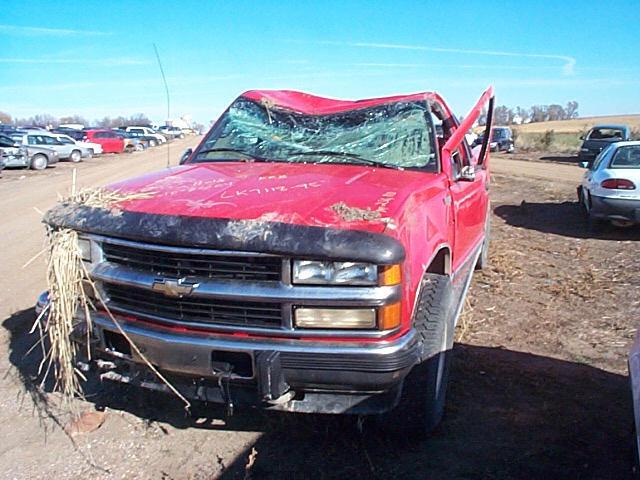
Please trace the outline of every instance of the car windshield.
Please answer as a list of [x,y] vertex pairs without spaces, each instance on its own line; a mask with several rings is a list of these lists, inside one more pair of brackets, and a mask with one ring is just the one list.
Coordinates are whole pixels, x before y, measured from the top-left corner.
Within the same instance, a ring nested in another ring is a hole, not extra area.
[[619,147],[614,154],[610,164],[610,168],[615,169],[640,169],[640,144],[635,146]]
[[437,167],[435,154],[433,129],[427,104],[423,102],[398,102],[344,112],[321,115],[310,115],[283,109],[265,102],[260,103],[241,97],[225,112],[196,155],[195,162],[220,161],[240,156],[243,160],[303,163],[352,163],[384,166],[394,168],[420,168],[435,172]]
[[593,128],[589,133],[587,139],[590,140],[616,141],[624,139],[624,134],[623,130],[619,129],[611,128]]

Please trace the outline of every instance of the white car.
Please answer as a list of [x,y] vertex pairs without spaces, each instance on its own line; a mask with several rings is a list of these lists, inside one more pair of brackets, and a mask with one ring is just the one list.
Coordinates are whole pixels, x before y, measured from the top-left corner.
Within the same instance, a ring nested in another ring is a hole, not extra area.
[[64,143],[58,138],[56,134],[52,134],[47,131],[35,130],[31,130],[17,134],[17,136],[11,135],[12,138],[27,146],[35,146],[44,147],[48,149],[53,150],[57,153],[60,160],[68,160],[75,163],[79,162],[84,158],[90,158],[92,154],[91,150],[84,146],[73,143],[72,144]]
[[63,143],[69,145],[74,144],[87,149],[91,151],[92,155],[98,154],[102,154],[103,150],[102,145],[93,142],[79,141],[75,140],[71,137],[67,135],[63,134],[56,134],[55,136]]
[[167,139],[165,136],[157,133],[149,127],[135,126],[126,127],[125,131],[140,134],[147,136],[156,138],[159,143],[166,143]]
[[581,204],[588,216],[590,222],[609,221],[615,226],[623,227],[635,224],[640,224],[640,141],[624,141],[610,144],[598,155],[592,163],[582,162],[583,167],[588,168],[578,189],[578,197]]

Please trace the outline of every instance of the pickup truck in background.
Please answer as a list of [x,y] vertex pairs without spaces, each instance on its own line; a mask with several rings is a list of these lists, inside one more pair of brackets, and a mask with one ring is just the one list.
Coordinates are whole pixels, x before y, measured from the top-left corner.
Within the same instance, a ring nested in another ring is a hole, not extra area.
[[[414,433],[428,434],[442,417],[456,323],[473,273],[487,263],[490,230],[488,141],[471,150],[464,137],[488,103],[487,139],[491,127],[493,92],[489,87],[460,124],[438,93],[427,93],[354,101],[334,100],[292,91],[248,91],[235,100],[194,150],[186,151],[182,165],[108,186],[124,193],[147,193],[149,197],[123,201],[117,210],[63,205],[49,211],[44,220],[54,228],[71,228],[79,231],[86,264],[110,312],[150,362],[160,370],[185,397],[233,405],[250,405],[295,412],[378,414],[389,412]],[[165,391],[96,300],[90,344],[101,378]],[[87,342],[86,332],[77,333],[77,342]]]

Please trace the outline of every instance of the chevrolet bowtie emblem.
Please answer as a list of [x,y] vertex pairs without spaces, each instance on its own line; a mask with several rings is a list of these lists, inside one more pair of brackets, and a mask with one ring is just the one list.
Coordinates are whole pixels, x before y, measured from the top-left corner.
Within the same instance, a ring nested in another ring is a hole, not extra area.
[[160,292],[167,296],[180,298],[191,294],[193,290],[198,287],[198,283],[188,283],[184,277],[180,279],[156,279],[152,286],[152,290]]

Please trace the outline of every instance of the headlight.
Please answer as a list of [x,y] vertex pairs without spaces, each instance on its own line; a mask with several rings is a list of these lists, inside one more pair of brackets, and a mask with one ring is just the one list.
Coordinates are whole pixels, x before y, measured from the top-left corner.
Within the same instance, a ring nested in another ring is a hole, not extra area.
[[331,285],[376,285],[378,280],[378,266],[369,263],[347,262],[330,262],[303,260],[293,261],[292,279],[293,283],[302,284]]
[[299,328],[318,328],[341,329],[371,329],[376,328],[376,310],[372,308],[362,309],[316,308],[299,308],[295,310],[295,326]]
[[82,260],[84,261],[91,262],[92,258],[91,250],[92,246],[90,240],[85,238],[78,238],[78,245]]

